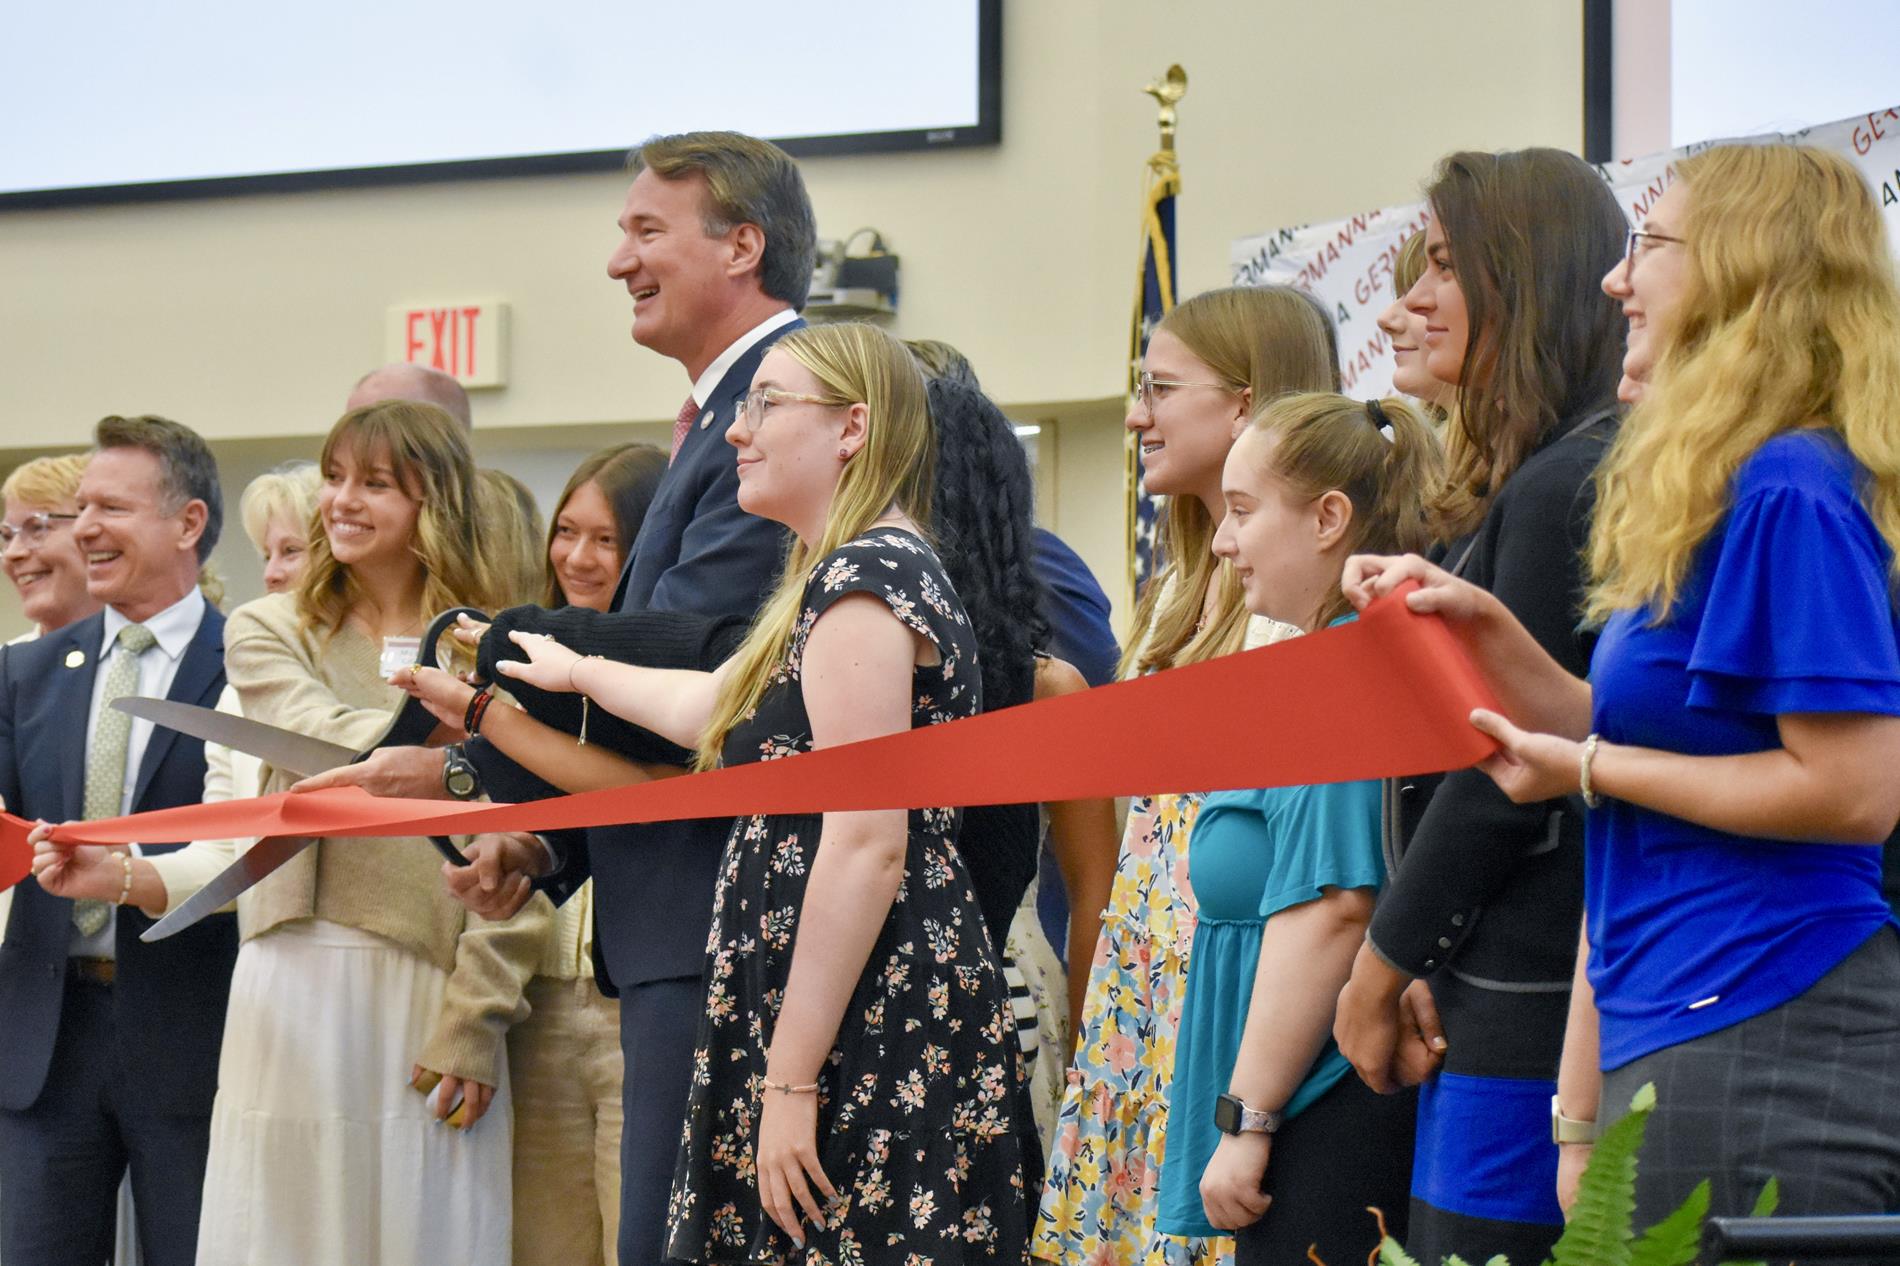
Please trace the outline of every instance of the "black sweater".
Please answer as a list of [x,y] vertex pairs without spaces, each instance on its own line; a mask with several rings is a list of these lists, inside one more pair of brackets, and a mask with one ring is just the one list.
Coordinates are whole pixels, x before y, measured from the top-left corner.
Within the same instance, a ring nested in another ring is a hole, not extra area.
[[[1373,948],[1392,965],[1413,976],[1432,977],[1443,1008],[1446,992],[1465,997],[1472,989],[1516,997],[1565,995],[1572,975],[1582,908],[1583,825],[1580,803],[1563,799],[1528,805],[1514,805],[1485,773],[1470,768],[1441,777],[1400,779],[1401,861],[1374,915],[1369,934]],[[1586,428],[1568,420],[1505,483],[1476,532],[1446,551],[1453,562],[1469,547],[1463,577],[1493,593],[1567,671],[1585,677],[1596,635],[1580,626],[1584,584],[1582,560],[1594,504],[1593,474],[1615,432],[1615,419],[1606,415]],[[1536,1035],[1523,1053],[1537,1069],[1554,1056],[1558,1033]]]

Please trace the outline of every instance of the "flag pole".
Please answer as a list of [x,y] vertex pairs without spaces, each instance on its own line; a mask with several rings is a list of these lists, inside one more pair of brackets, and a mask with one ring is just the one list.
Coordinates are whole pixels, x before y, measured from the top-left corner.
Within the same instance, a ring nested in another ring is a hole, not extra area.
[[[1187,90],[1187,74],[1178,63],[1141,89],[1156,101],[1160,146],[1146,164],[1143,188],[1141,246],[1129,346],[1126,391],[1131,408],[1136,395],[1142,358],[1152,329],[1175,305],[1175,201],[1180,191],[1180,175],[1175,149],[1177,106]],[[1138,440],[1131,432],[1124,437],[1126,594],[1131,612],[1152,569],[1159,507],[1142,487]]]

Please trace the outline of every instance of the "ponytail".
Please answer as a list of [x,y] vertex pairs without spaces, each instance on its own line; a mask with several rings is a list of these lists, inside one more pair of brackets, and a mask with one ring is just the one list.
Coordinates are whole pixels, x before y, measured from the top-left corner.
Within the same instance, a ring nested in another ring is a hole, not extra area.
[[1366,410],[1391,443],[1377,482],[1377,495],[1354,547],[1360,552],[1422,552],[1433,543],[1427,504],[1441,485],[1445,469],[1444,453],[1436,432],[1411,404],[1399,397],[1365,402]]

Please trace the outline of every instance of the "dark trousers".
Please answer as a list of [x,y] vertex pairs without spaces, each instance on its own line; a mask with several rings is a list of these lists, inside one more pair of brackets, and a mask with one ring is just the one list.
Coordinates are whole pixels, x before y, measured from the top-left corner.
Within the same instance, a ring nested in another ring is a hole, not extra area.
[[1387,1231],[1402,1243],[1405,1235],[1416,1118],[1416,1092],[1409,1089],[1390,1096],[1377,1095],[1350,1073],[1331,1090],[1291,1120],[1275,1135],[1262,1188],[1273,1200],[1262,1219],[1236,1233],[1236,1263],[1240,1266],[1277,1266],[1308,1261],[1308,1246],[1317,1246],[1319,1257],[1329,1263],[1364,1262],[1379,1243],[1378,1224],[1367,1207],[1377,1207],[1385,1215]]
[[48,1081],[37,1103],[23,1111],[0,1111],[0,1261],[41,1266],[98,1266],[111,1258],[115,1236],[118,1188],[129,1166],[141,1255],[146,1266],[190,1266],[194,1262],[209,1135],[209,1115],[165,1115],[141,1110],[137,1069],[122,1066],[117,1056],[110,987],[69,978]]
[[1711,1215],[1745,1215],[1769,1177],[1777,1178],[1781,1215],[1892,1214],[1900,1211],[1900,937],[1887,925],[1807,991],[1779,1007],[1717,1032],[1652,1053],[1604,1075],[1600,1115],[1606,1122],[1625,1113],[1637,1088],[1654,1082],[1657,1098],[1638,1158],[1635,1224],[1640,1230],[1664,1218],[1704,1179],[1711,1180]]
[[668,1200],[685,1122],[704,988],[700,977],[659,980],[624,988],[620,994],[621,1038],[624,1057],[621,1215],[618,1249],[620,1266],[655,1266],[666,1259]]

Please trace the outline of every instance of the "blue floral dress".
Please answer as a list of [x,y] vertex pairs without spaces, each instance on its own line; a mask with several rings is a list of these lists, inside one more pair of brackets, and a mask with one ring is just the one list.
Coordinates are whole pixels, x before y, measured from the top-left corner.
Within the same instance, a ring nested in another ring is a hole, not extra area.
[[[772,815],[739,819],[729,837],[716,897],[695,1073],[672,1197],[670,1256],[689,1261],[938,1264],[1025,1262],[1028,1231],[1020,1128],[1021,1072],[1001,971],[955,844],[961,813],[953,807],[910,812],[904,877],[819,1077],[818,1159],[840,1196],[823,1228],[809,1228],[802,1255],[763,1211],[757,1194],[754,1150],[766,1056],[790,967],[808,875],[819,845],[822,816]],[[939,650],[940,664],[915,668],[912,728],[974,715],[980,708],[980,677],[970,623],[930,547],[908,532],[886,527],[849,541],[815,567],[787,653],[755,710],[731,730],[722,753],[729,765],[810,751],[812,742],[799,679],[805,641],[821,614],[846,593],[871,593]]]

